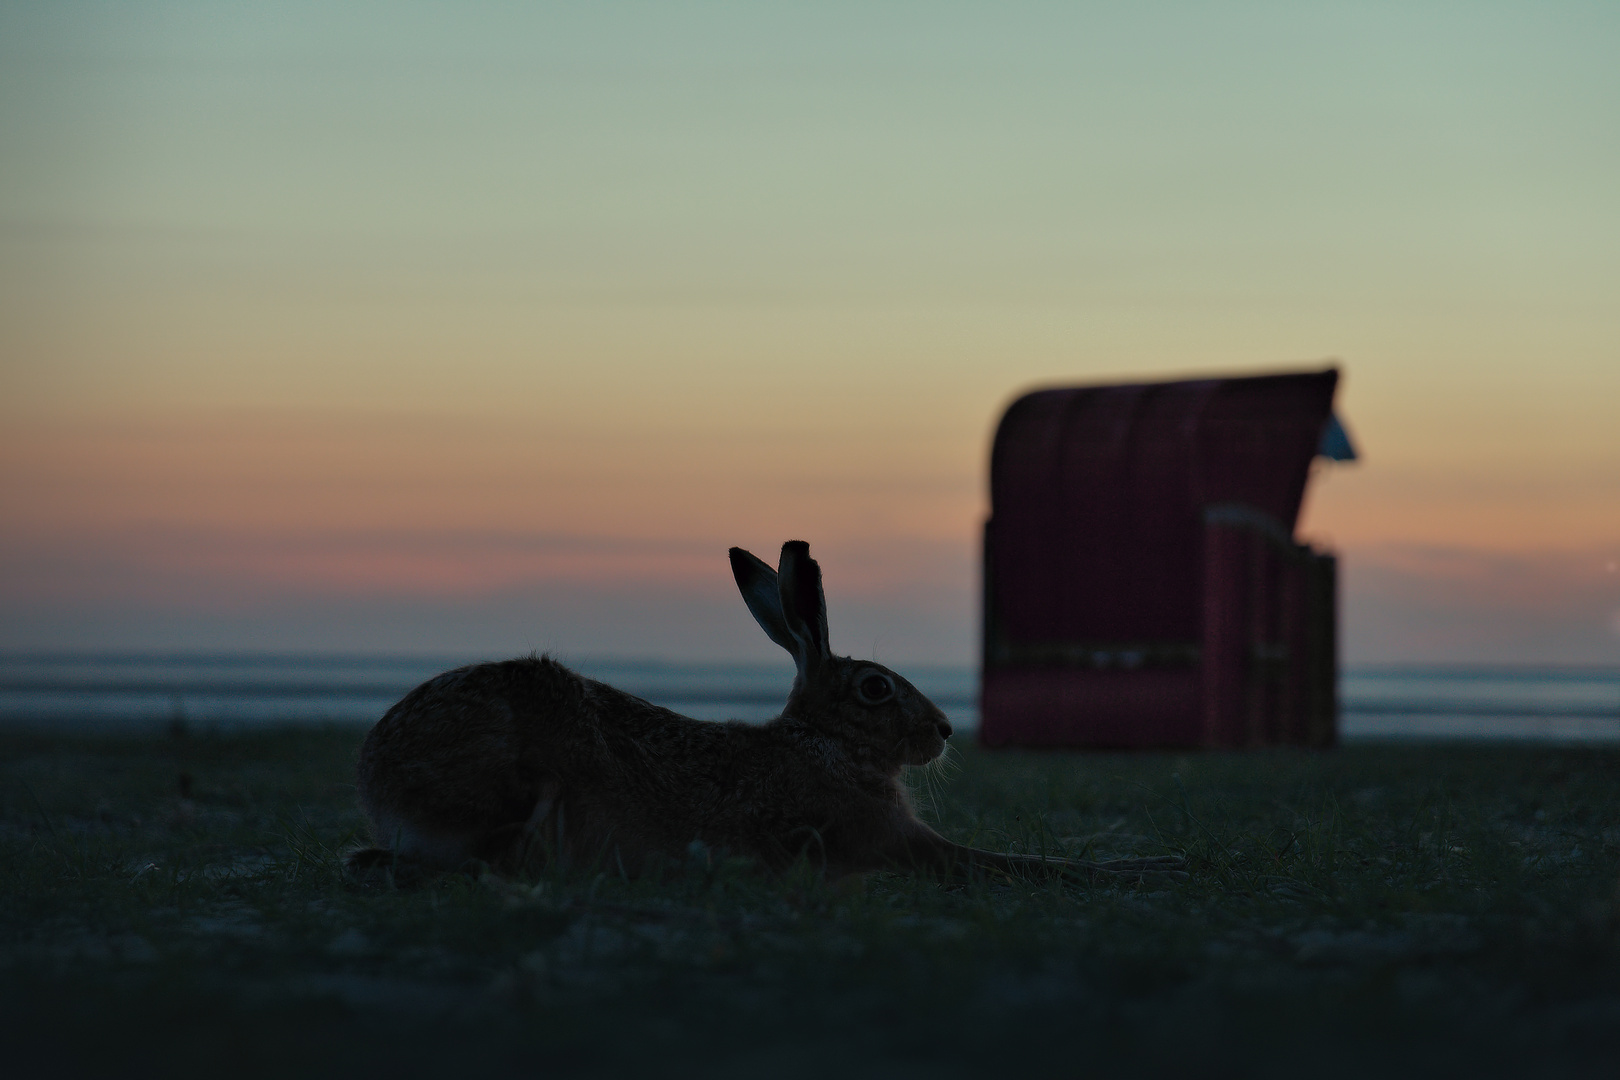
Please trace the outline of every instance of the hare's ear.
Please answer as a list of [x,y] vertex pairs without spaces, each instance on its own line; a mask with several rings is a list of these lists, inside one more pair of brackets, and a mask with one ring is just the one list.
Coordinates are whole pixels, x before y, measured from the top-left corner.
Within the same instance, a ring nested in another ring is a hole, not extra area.
[[808,544],[802,541],[789,541],[783,545],[777,577],[781,608],[787,628],[801,644],[800,670],[806,673],[818,663],[831,657],[825,602],[819,565],[809,555]]
[[744,549],[733,547],[728,552],[735,579],[747,607],[760,626],[771,640],[794,655],[797,662],[800,654],[800,647],[784,618],[778,587],[777,573],[761,560]]

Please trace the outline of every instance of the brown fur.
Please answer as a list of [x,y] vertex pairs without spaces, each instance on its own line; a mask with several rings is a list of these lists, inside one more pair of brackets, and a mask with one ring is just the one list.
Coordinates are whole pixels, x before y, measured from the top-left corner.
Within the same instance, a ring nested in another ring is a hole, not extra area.
[[[695,721],[578,674],[545,656],[474,665],[441,674],[411,691],[371,729],[360,752],[359,796],[380,847],[351,855],[351,868],[454,869],[476,859],[511,872],[539,862],[590,863],[636,875],[685,859],[695,843],[779,870],[804,857],[835,877],[881,869],[924,870],[949,877],[977,867],[1001,870],[1136,874],[1174,871],[1174,859],[1098,865],[978,851],[950,843],[916,817],[901,777],[904,768],[938,758],[952,729],[943,713],[909,683],[883,666],[830,654],[818,568],[801,542],[787,544],[779,573],[735,548],[731,560],[746,602],[769,636],[793,652],[800,671],[782,715],[762,725]],[[875,703],[861,688],[881,691]]]

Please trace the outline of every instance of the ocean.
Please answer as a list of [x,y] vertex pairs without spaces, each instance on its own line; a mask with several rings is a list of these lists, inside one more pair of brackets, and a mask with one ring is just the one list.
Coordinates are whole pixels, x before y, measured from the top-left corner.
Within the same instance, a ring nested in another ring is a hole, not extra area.
[[[61,730],[143,730],[174,726],[226,730],[276,723],[370,724],[417,682],[476,657],[292,655],[222,653],[0,653],[0,725]],[[1348,667],[1341,675],[1341,735],[1345,739],[1474,739],[1620,743],[1620,667],[1457,666]],[[577,670],[697,718],[764,720],[780,709],[792,678],[791,664],[734,665],[613,660],[571,660]],[[977,724],[975,668],[909,665],[902,672],[942,707],[961,730],[972,730]]]

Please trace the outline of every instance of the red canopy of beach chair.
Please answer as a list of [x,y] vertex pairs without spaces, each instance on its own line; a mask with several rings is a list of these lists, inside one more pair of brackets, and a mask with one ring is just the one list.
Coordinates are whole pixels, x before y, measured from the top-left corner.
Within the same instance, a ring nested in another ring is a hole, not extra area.
[[1336,726],[1334,557],[1294,543],[1293,534],[1310,469],[1330,422],[1336,370],[1251,377],[1046,389],[1027,394],[1010,405],[996,433],[991,462],[992,515],[985,528],[984,658],[980,734],[986,744],[1138,747],[1332,742]]

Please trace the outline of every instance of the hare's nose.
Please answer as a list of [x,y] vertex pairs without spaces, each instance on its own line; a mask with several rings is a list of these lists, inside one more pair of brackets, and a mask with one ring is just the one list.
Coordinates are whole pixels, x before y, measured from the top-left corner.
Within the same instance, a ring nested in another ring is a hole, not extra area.
[[946,720],[942,718],[936,722],[939,733],[942,739],[950,737],[953,730],[951,724]]

